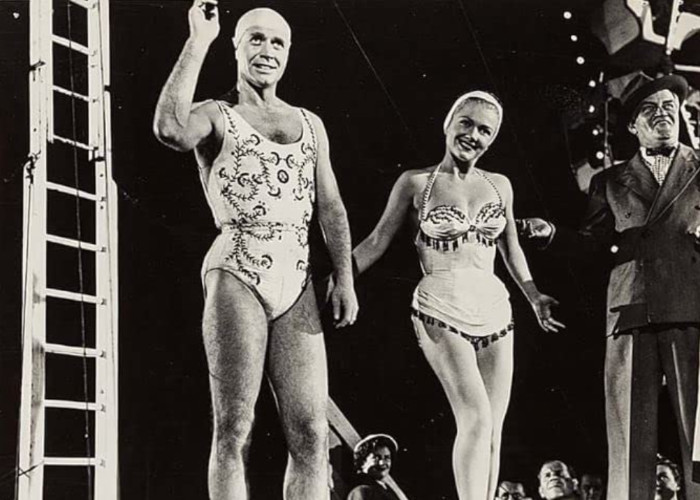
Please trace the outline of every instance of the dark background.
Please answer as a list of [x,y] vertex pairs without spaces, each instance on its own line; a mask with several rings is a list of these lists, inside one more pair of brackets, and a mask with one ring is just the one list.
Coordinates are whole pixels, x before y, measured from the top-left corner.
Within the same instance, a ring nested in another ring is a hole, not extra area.
[[[289,67],[277,91],[282,98],[320,114],[328,129],[333,164],[349,214],[354,243],[360,242],[377,221],[393,182],[402,170],[437,163],[443,154],[442,119],[455,98],[468,89],[494,90],[504,102],[505,121],[499,138],[479,166],[507,175],[514,185],[516,217],[543,216],[568,225],[577,224],[585,202],[569,166],[576,158],[567,134],[567,120],[601,97],[587,82],[607,69],[604,49],[590,33],[589,16],[599,1],[473,0],[293,0],[262,2],[220,0],[222,30],[205,63],[197,93],[199,99],[225,94],[235,83],[235,65],[230,41],[237,16],[252,6],[272,6],[287,18],[294,32]],[[112,0],[111,17],[114,172],[119,187],[120,289],[120,416],[121,490],[123,499],[205,498],[210,419],[206,364],[200,338],[201,297],[200,263],[216,232],[202,193],[193,155],[175,153],[158,144],[150,130],[157,96],[186,38],[188,1]],[[419,274],[410,234],[404,232],[380,263],[357,281],[362,316],[356,325],[341,332],[326,328],[331,396],[360,433],[389,432],[401,443],[392,474],[411,499],[455,498],[451,465],[454,424],[445,396],[416,344],[408,316],[410,296]],[[603,300],[605,257],[579,262],[525,248],[539,288],[562,301],[558,317],[570,327],[559,335],[540,333],[530,310],[499,262],[498,271],[511,290],[516,324],[514,393],[503,436],[502,478],[525,482],[534,497],[537,468],[546,459],[561,458],[581,471],[602,471],[606,468],[603,399]],[[23,163],[28,151],[28,1],[0,1],[0,369],[0,498],[12,499],[20,380],[21,239]],[[252,455],[251,475],[255,498],[280,498],[285,452],[272,398],[265,386],[260,401]],[[673,429],[666,418],[661,448],[674,457]],[[564,9],[574,14],[565,21]]]

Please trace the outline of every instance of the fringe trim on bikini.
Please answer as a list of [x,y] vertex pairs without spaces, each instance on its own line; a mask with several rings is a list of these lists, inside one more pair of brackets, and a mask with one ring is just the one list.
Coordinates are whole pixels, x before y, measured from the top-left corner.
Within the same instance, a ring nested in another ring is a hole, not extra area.
[[464,234],[453,239],[442,239],[431,237],[426,234],[421,230],[419,230],[419,239],[426,245],[436,250],[447,251],[456,251],[462,243],[467,243],[469,232],[474,232],[477,242],[483,246],[490,247],[495,245],[496,241],[486,237],[475,230],[475,226],[471,226]]
[[427,325],[435,325],[440,328],[456,334],[471,343],[475,351],[485,348],[504,337],[514,330],[514,323],[512,318],[506,327],[497,332],[483,336],[472,335],[462,331],[438,319],[412,308],[411,310],[412,316],[420,320]]

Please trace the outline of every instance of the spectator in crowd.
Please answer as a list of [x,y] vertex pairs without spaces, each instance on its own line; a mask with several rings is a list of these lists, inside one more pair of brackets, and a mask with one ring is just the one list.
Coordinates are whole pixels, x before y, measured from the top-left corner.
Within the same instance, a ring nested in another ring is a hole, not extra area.
[[495,500],[529,500],[526,494],[523,484],[518,482],[502,481],[498,486]]
[[578,500],[578,482],[575,476],[573,469],[563,462],[559,460],[552,460],[544,463],[541,468],[538,475],[539,485],[539,496],[545,500]]
[[400,500],[400,498],[387,482],[392,464],[392,459],[398,450],[397,442],[390,436],[386,434],[372,434],[363,439],[354,447],[354,460],[355,468],[360,478],[359,484],[349,494],[346,500]]
[[676,464],[663,456],[658,455],[656,466],[656,479],[655,500],[679,500],[679,494],[682,482],[680,470]]
[[579,486],[581,500],[603,500],[604,484],[602,476],[596,473],[587,472],[582,474],[580,479]]

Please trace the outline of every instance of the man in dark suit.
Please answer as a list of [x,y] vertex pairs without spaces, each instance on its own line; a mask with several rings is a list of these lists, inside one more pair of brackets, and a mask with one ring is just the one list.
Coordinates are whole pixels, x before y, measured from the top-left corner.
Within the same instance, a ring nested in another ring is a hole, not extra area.
[[681,105],[687,94],[688,84],[682,77],[670,75],[655,79],[641,75],[630,83],[623,95],[623,121],[639,141],[639,149],[632,159],[605,170],[592,178],[587,211],[581,229],[575,232],[540,219],[524,219],[522,231],[531,238],[546,238],[548,248],[568,254],[609,250],[614,254],[614,265],[610,274],[607,295],[607,336],[605,370],[606,415],[609,457],[608,500],[652,500],[654,496],[655,459],[657,447],[658,394],[665,374],[679,431],[687,500],[700,499],[700,486],[690,481],[698,394],[698,362],[700,343],[700,244],[698,236],[700,221],[700,159],[694,150],[678,142]]

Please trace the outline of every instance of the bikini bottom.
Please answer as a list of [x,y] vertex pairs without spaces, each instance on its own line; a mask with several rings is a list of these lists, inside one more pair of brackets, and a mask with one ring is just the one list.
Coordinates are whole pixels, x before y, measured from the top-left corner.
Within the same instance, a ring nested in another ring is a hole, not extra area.
[[436,325],[440,328],[458,335],[472,344],[474,350],[478,352],[482,348],[486,348],[507,335],[514,330],[514,324],[512,320],[502,329],[489,335],[479,336],[471,335],[428,315],[414,309],[412,309],[412,316],[418,319],[427,325]]
[[490,271],[469,267],[470,268],[434,271],[424,276],[414,291],[412,304],[413,316],[428,324],[434,324],[443,329],[459,335],[470,342],[476,350],[486,347],[504,336],[513,329],[512,314],[508,291],[500,280]]

